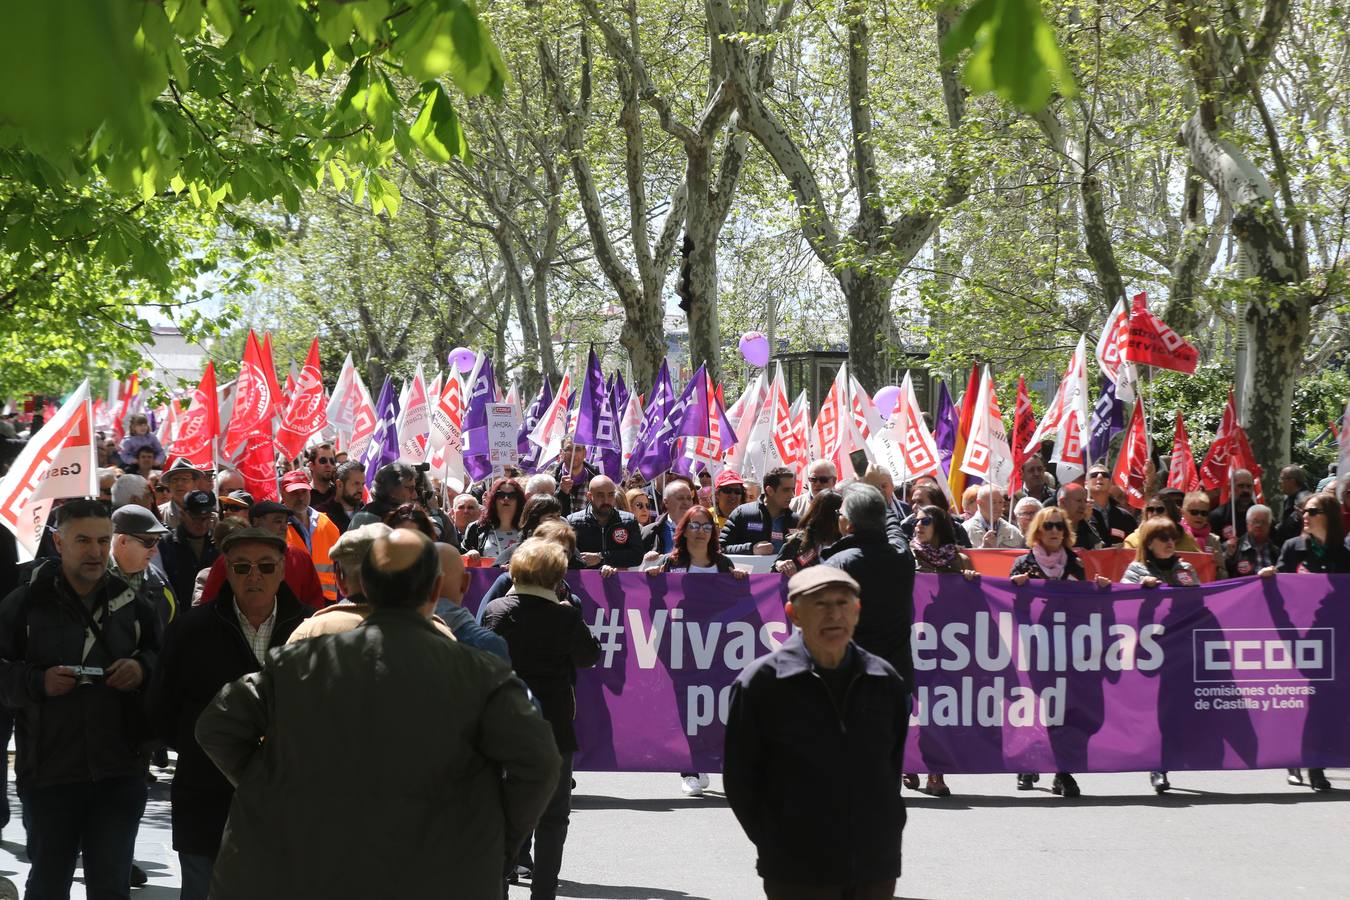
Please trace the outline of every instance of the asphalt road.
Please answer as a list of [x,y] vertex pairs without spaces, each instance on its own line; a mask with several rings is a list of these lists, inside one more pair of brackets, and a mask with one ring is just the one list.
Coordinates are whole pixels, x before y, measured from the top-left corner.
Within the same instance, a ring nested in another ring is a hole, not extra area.
[[[1143,773],[1079,776],[1085,796],[1069,801],[1049,794],[1047,777],[1035,792],[1016,792],[1013,776],[948,776],[955,795],[941,800],[906,791],[911,816],[904,837],[905,872],[895,892],[903,898],[1142,897],[1188,898],[1346,897],[1350,892],[1350,769],[1329,772],[1337,791],[1324,795],[1285,785],[1283,772],[1173,773],[1171,794],[1154,796]],[[720,777],[702,799],[682,796],[676,775],[579,773],[560,896],[601,900],[735,900],[759,896],[753,851],[720,793]],[[132,893],[139,900],[176,897],[179,874],[170,844],[168,784],[156,785],[139,837],[137,860],[150,874],[150,885]],[[12,821],[3,831],[0,873],[21,885],[27,870],[17,801],[10,790]],[[511,900],[529,897],[527,888],[512,887]],[[72,897],[85,896],[78,883]]]

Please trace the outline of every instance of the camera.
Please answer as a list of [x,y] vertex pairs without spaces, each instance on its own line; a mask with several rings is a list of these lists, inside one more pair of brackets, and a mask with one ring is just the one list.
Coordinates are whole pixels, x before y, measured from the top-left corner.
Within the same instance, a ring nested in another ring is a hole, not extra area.
[[80,678],[100,678],[104,677],[104,669],[100,667],[78,665],[70,667],[75,675]]

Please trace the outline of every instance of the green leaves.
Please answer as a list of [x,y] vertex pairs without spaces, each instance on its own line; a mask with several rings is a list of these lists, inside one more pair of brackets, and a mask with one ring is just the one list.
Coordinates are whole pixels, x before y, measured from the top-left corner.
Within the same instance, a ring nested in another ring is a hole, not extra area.
[[422,102],[419,114],[409,131],[412,142],[429,158],[438,162],[447,162],[454,158],[467,161],[469,157],[469,148],[455,109],[439,84],[425,87],[419,98]]
[[972,52],[963,72],[963,79],[971,91],[977,94],[993,92],[1024,111],[1034,112],[1044,108],[1056,88],[1066,97],[1076,94],[1076,85],[1056,42],[1053,30],[1042,15],[1039,0],[975,0],[956,22],[943,41],[941,49],[944,62],[952,62],[964,49]]

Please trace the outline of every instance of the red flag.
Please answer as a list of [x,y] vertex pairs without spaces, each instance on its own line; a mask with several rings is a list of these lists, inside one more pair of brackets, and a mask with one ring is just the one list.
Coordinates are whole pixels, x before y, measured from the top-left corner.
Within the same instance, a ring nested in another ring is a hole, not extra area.
[[264,364],[263,351],[254,333],[250,331],[235,387],[235,397],[233,411],[226,434],[225,449],[226,454],[232,456],[259,427],[266,423],[269,436],[274,396],[267,372],[272,366]]
[[1187,432],[1184,425],[1182,414],[1177,412],[1173,446],[1167,486],[1187,492],[1198,490],[1200,486],[1200,481]]
[[1019,376],[1014,416],[1014,424],[1012,440],[1013,464],[1013,472],[1009,490],[1014,493],[1022,488],[1022,466],[1030,454],[1031,439],[1036,430],[1036,421],[1024,378]]
[[264,334],[261,352],[263,363],[263,370],[268,380],[268,384],[271,395],[272,406],[269,412],[269,418],[278,414],[283,411],[284,407],[282,390],[276,374],[273,351],[269,331]]
[[115,439],[119,441],[123,438],[126,432],[126,420],[134,409],[133,400],[139,392],[139,372],[133,372],[129,380],[121,384],[121,395],[119,407],[113,423],[113,431]]
[[1146,467],[1149,459],[1147,435],[1141,403],[1136,403],[1121,448],[1111,480],[1123,489],[1130,506],[1141,510],[1144,504],[1144,492],[1146,485]]
[[[1249,443],[1244,429],[1239,425],[1235,429],[1233,441],[1233,451],[1230,457],[1233,471],[1244,469],[1252,473],[1254,481],[1254,494],[1257,503],[1264,503],[1263,489],[1261,479],[1264,470],[1257,462]],[[1231,481],[1225,481],[1221,488],[1221,502],[1228,502]]]
[[274,447],[269,424],[249,434],[245,451],[240,460],[239,472],[244,478],[246,490],[253,496],[254,500],[280,500],[277,483]]
[[1199,469],[1199,476],[1202,486],[1208,490],[1219,489],[1221,503],[1228,502],[1232,473],[1240,469],[1247,469],[1254,477],[1257,502],[1262,502],[1263,496],[1260,479],[1262,471],[1252,452],[1244,430],[1238,423],[1234,397],[1231,390],[1218,431]]
[[1195,372],[1198,356],[1196,349],[1148,309],[1146,294],[1140,293],[1133,298],[1130,316],[1129,335],[1125,349],[1125,361],[1145,364],[1191,374]]
[[[212,468],[213,446],[219,434],[219,420],[216,378],[213,362],[209,361],[187,412],[179,415],[177,429],[166,449],[170,457],[185,457],[197,468],[207,469]],[[165,467],[171,463],[166,459]]]
[[281,426],[275,439],[285,457],[292,459],[298,456],[308,440],[327,425],[326,405],[321,374],[318,341],[316,336],[312,342],[305,364],[300,372],[289,402],[282,415]]

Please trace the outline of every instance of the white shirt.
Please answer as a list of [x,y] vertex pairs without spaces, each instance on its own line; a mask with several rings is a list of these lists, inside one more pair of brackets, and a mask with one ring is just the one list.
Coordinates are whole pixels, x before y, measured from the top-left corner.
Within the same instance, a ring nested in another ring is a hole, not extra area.
[[236,599],[234,604],[239,624],[245,639],[260,665],[264,663],[276,621],[276,612],[277,604],[274,598],[271,612],[265,621],[255,630],[239,606]]

